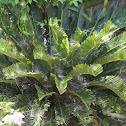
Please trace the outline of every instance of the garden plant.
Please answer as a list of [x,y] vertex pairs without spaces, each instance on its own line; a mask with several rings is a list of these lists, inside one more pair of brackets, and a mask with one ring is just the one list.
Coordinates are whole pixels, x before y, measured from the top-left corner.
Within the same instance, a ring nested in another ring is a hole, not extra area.
[[[24,123],[17,123],[18,125],[31,126],[94,126],[98,125],[103,126],[125,126],[126,112],[126,85],[124,80],[118,75],[121,69],[125,75],[126,59],[126,52],[125,48],[126,44],[126,31],[116,36],[115,35],[118,30],[125,26],[125,24],[119,25],[109,20],[105,22],[103,20],[104,26],[97,31],[94,27],[88,35],[87,30],[81,30],[81,19],[76,25],[74,29],[71,24],[66,28],[71,27],[68,31],[64,27],[63,23],[69,24],[65,22],[62,13],[60,16],[61,20],[59,20],[54,16],[44,16],[42,23],[39,13],[40,6],[38,7],[36,0],[33,0],[37,8],[31,3],[24,0],[20,1],[17,0],[17,5],[13,6],[9,3],[1,2],[0,9],[0,71],[0,102],[1,122],[4,116],[11,113],[7,110],[13,108],[16,112],[18,111],[23,113]],[[89,19],[85,13],[84,17]],[[2,125],[9,125],[11,124],[5,123]],[[13,121],[11,125],[15,125]],[[13,106],[9,107],[11,103]],[[72,3],[76,5],[76,3]],[[6,103],[10,102],[10,104]]]

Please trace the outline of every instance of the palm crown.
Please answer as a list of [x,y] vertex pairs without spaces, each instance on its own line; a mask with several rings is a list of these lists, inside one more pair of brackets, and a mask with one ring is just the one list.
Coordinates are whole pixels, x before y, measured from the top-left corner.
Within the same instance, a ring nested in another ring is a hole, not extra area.
[[[113,112],[124,114],[125,108],[121,107],[125,103],[126,91],[126,87],[122,79],[117,76],[113,76],[112,72],[116,72],[119,68],[125,68],[125,62],[126,56],[125,47],[126,43],[125,39],[126,34],[125,32],[116,37],[112,38],[113,33],[117,31],[116,26],[111,23],[111,21],[108,21],[100,32],[96,32],[96,31],[80,44],[80,43],[84,36],[86,36],[86,32],[82,31],[78,28],[74,35],[69,40],[67,35],[58,25],[57,20],[49,19],[50,35],[53,34],[50,38],[50,42],[49,45],[45,44],[47,41],[43,42],[42,34],[38,33],[39,29],[35,22],[36,20],[32,15],[28,6],[23,2],[18,5],[19,8],[16,8],[12,10],[8,7],[1,8],[1,15],[0,25],[3,30],[5,37],[0,39],[0,48],[1,58],[0,62],[1,70],[1,78],[0,82],[7,83],[16,84],[15,91],[16,89],[18,93],[15,95],[22,97],[23,100],[25,95],[26,96],[24,104],[18,105],[25,108],[24,105],[29,105],[31,108],[30,114],[32,119],[33,116],[33,123],[35,126],[42,125],[69,125],[70,122],[76,125],[85,125],[90,124],[94,120],[98,120],[104,125],[110,124],[113,125],[118,122],[107,114]],[[109,118],[109,123],[105,120]],[[31,100],[33,105],[30,105]],[[36,99],[38,94],[38,100]],[[115,106],[119,105],[118,108]]]

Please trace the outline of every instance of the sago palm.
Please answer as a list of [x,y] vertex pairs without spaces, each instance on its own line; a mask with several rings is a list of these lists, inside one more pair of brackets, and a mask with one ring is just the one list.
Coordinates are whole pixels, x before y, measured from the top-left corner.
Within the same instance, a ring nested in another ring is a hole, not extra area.
[[[10,6],[3,5],[1,8],[0,19],[0,26],[3,31],[0,41],[0,54],[1,78],[0,80],[1,84],[1,94],[5,99],[10,98],[15,102],[15,108],[18,108],[26,114],[26,125],[41,126],[58,126],[63,125],[74,126],[97,125],[95,124],[106,126],[125,125],[124,122],[126,113],[126,86],[122,79],[114,75],[118,70],[126,67],[126,53],[125,49],[126,43],[126,32],[123,33],[116,37],[112,38],[112,34],[116,31],[116,26],[109,21],[105,24],[103,29],[99,32],[93,32],[93,34],[87,37],[87,39],[80,44],[81,39],[86,36],[86,32],[78,29],[70,40],[67,35],[58,25],[57,20],[50,19],[49,23],[50,29],[50,37],[53,33],[48,46],[39,27],[36,25],[39,18],[34,16],[32,12],[24,1],[12,9]],[[9,87],[6,94],[4,91],[6,86]],[[13,95],[9,97],[12,93]]]

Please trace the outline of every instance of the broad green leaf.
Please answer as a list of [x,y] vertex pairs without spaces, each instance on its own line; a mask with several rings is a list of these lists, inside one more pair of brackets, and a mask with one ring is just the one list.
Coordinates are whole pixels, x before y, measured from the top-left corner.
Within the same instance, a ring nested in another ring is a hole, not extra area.
[[[126,19],[126,15],[125,17],[126,9],[125,7],[121,9],[119,8],[117,8],[116,12],[117,10],[117,12],[113,14],[113,18],[111,19],[114,24],[118,26],[118,28],[122,28],[126,27],[126,21],[125,23]],[[115,6],[116,6],[116,5],[115,4]]]
[[35,59],[32,66],[32,72],[41,72],[45,74],[45,75],[49,77],[51,72],[52,72],[52,68],[50,63],[44,60],[39,59]]
[[5,102],[0,102],[0,105],[3,104],[7,103]]
[[74,0],[73,3],[77,8],[78,6],[78,2]]
[[73,58],[74,65],[78,64],[78,62],[80,62],[83,58],[84,57],[85,57],[87,53],[89,53],[92,49],[100,46],[103,42],[100,37],[97,37],[97,32],[94,32],[92,36],[88,37],[85,41],[81,43],[80,48],[78,48],[78,50],[76,52],[74,57]]
[[[18,27],[19,25],[19,16],[20,12],[19,8],[21,8],[16,6],[12,9],[10,8],[7,7],[9,6],[4,6],[4,7],[1,12],[0,15],[0,26],[5,33],[8,37],[8,40],[12,40],[10,41],[13,42],[13,46],[14,44],[17,48],[18,46],[19,51],[21,48],[24,56],[25,55],[28,59],[33,59],[32,53],[33,45],[32,45],[27,41],[29,41],[20,31]],[[10,19],[11,16],[11,21]]]
[[63,29],[67,34],[68,36],[69,32],[69,8],[70,7],[66,6],[62,8],[58,8],[61,9],[62,13],[61,12],[61,17],[62,23],[61,21],[61,26]]
[[120,101],[117,97],[112,95],[111,93],[109,94],[106,92],[98,91],[100,92],[96,94],[96,104],[98,104],[101,108],[104,114],[111,113],[113,112],[113,110],[117,113],[119,114],[121,111],[121,107],[122,103]]
[[104,0],[104,7],[107,5],[108,1],[109,0]]
[[41,97],[45,94],[41,88],[37,85],[35,85],[35,88],[37,89],[37,93],[39,98],[39,101]]
[[58,26],[58,22],[56,20],[53,22],[52,23],[52,19],[50,19],[49,24],[52,29],[53,33],[54,34],[56,43],[55,48],[57,48],[58,52],[56,53],[59,53],[61,57],[66,57],[67,53],[68,55],[69,49],[69,44],[68,37],[64,31]]
[[84,10],[84,7],[82,6],[79,7],[78,18],[78,22],[77,27],[82,28],[80,29],[84,29],[84,22],[86,18],[88,21],[92,21],[91,20],[87,15]]
[[113,76],[104,76],[106,77],[101,77],[100,79],[93,82],[91,82],[90,81],[89,86],[101,86],[111,90],[112,91],[125,101],[126,101],[125,96],[126,98],[126,88],[125,84],[121,78]]
[[31,72],[32,70],[32,64],[29,62],[25,62],[23,63],[19,62],[15,64],[10,65],[12,66],[7,67],[2,71],[4,71],[4,75],[8,78],[11,78],[17,75],[22,72]]
[[15,0],[15,1],[16,6],[19,2],[19,0]]
[[46,126],[46,122],[43,120],[47,117],[45,115],[47,111],[48,113],[50,106],[50,102],[47,101],[47,99],[43,101],[42,105],[41,103],[40,105],[37,101],[37,98],[34,102],[36,103],[33,103],[32,108],[32,112],[33,118],[32,119],[32,123],[34,126],[38,126],[40,123],[45,125]]
[[[35,32],[33,20],[30,14],[29,13],[30,9],[26,2],[24,0],[23,2],[20,7],[21,7],[21,11],[19,13],[19,17],[20,15],[19,20],[19,25],[18,25],[20,32],[24,34],[30,41],[31,39],[31,43],[36,47],[39,45],[41,45],[39,41],[38,40],[38,39],[36,35],[36,30]],[[28,1],[30,2],[32,0]]]
[[4,107],[7,107],[16,103],[12,102],[6,102],[6,106]]
[[28,1],[31,5],[32,1],[32,0],[28,0]]
[[82,98],[80,99],[82,99],[86,102],[89,107],[94,100],[95,102],[95,98],[92,91],[87,89],[83,89],[79,91],[77,91],[78,96]]

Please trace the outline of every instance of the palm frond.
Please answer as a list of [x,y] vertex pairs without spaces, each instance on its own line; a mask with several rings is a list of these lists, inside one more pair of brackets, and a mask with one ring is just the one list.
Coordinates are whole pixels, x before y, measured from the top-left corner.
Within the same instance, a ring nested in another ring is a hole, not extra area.
[[57,88],[60,93],[61,94],[62,94],[66,91],[67,85],[67,81],[71,80],[72,79],[77,77],[78,76],[85,74],[89,74],[95,76],[96,76],[102,72],[102,70],[103,70],[101,65],[99,64],[90,65],[90,66],[86,64],[78,64],[78,66],[77,64],[69,74],[68,72],[68,75],[60,81],[58,78],[55,74],[51,74],[54,78],[56,85]]
[[66,59],[66,67],[72,67],[73,62],[72,59],[76,50],[80,47],[80,44],[78,43],[72,46],[70,46],[69,52]]
[[34,51],[34,58],[36,59],[40,59],[46,61],[50,64],[53,69],[57,63],[58,65],[59,63],[59,58],[57,57],[50,56],[47,52],[47,50],[42,46],[38,46]]
[[[97,92],[96,95],[96,99],[95,104],[96,104],[102,109],[98,112],[98,116],[101,112],[102,114],[103,112],[104,116],[101,116],[102,120],[105,120],[103,121],[110,123],[108,124],[115,125],[113,124],[117,125],[118,124],[123,125],[123,122],[125,122],[124,119],[126,118],[125,115],[125,108],[121,106],[125,105],[125,101],[123,104],[120,99],[110,93],[111,94],[107,93],[106,95],[106,91],[99,91],[101,92]],[[118,120],[114,119],[117,118]],[[118,121],[119,119],[121,121]]]
[[[77,92],[77,93],[73,91],[69,91],[65,92],[68,93],[69,95],[69,93],[74,95],[78,97],[80,99],[87,109],[90,109],[91,102],[93,102],[94,98],[95,97],[91,94],[93,94],[90,90],[86,89],[88,90],[84,89]],[[88,99],[87,100],[87,98],[88,98]]]
[[85,35],[86,35],[86,32],[84,31],[80,31],[82,30],[78,27],[77,31],[75,32],[71,39],[70,44],[75,43],[80,43]]
[[[120,70],[122,69],[125,69],[126,68],[126,64],[125,60],[121,60],[121,61],[112,62],[108,64],[103,65],[104,72],[103,72],[98,76],[102,76],[110,74],[110,75],[119,73],[124,70]],[[115,66],[115,64],[116,64],[116,65]]]
[[46,99],[40,107],[39,103],[37,103],[37,101],[32,105],[31,116],[32,117],[33,117],[32,121],[32,125],[35,126],[40,126],[40,123],[42,125],[46,125],[46,121],[45,123],[44,118],[47,118],[45,114],[48,110],[50,107],[50,101],[49,103]]
[[93,82],[91,82],[90,81],[89,86],[101,86],[111,90],[112,91],[122,99],[125,101],[126,101],[125,96],[126,98],[126,88],[125,84],[121,78],[113,76],[104,76],[106,77],[101,77],[100,79]]
[[33,20],[31,15],[30,14],[30,9],[26,2],[24,1],[20,3],[20,7],[21,11],[19,13],[20,17],[19,15],[19,22],[18,26],[20,31],[21,32],[29,39],[30,39],[32,44],[36,47],[39,45],[41,45],[39,41],[38,40],[35,30],[35,28]]
[[90,65],[84,64],[80,64],[76,65],[74,68],[73,66],[73,70],[69,73],[68,74],[66,77],[67,78],[72,78],[70,79],[75,78],[78,76],[85,74],[89,74],[95,76],[96,76],[102,72],[103,70],[102,65],[100,64],[94,64]]
[[39,96],[39,101],[48,96],[51,96],[56,93],[54,92],[52,92],[45,94],[41,88],[37,85],[35,85],[35,87],[37,90],[38,98]]
[[73,62],[75,62],[74,65],[78,63],[77,62],[81,61],[88,53],[94,49],[99,47],[104,43],[106,42],[104,41],[103,36],[104,36],[109,33],[112,32],[113,32],[114,29],[116,29],[116,26],[111,27],[111,21],[107,21],[109,22],[105,23],[104,27],[99,33],[95,32],[97,31],[93,32],[93,35],[89,36],[85,41],[81,43],[80,47],[77,51],[77,53],[75,53],[75,55],[73,59]]
[[24,77],[27,76],[36,78],[40,83],[42,83],[44,79],[48,78],[41,72],[32,72],[32,66],[30,62],[26,62],[22,63],[19,62],[17,63],[5,68],[4,71],[5,71],[4,75],[8,78],[6,79],[11,79],[20,77]]
[[0,60],[1,58],[0,62],[0,66],[5,67],[9,66],[11,63],[9,63],[7,57],[6,59],[5,55],[0,54]]
[[104,56],[96,60],[96,64],[97,63],[103,64],[102,65],[110,62],[122,60],[126,60],[126,50],[122,49],[124,50],[115,51],[117,52],[107,54]]
[[[92,62],[97,62],[98,59],[99,61],[103,58],[104,60],[104,57],[109,57],[107,58],[109,59],[104,62],[106,63],[102,62],[100,63],[103,64],[110,62],[111,62],[113,61],[111,60],[115,61],[122,60],[120,59],[124,60],[124,57],[122,57],[124,54],[123,50],[121,55],[121,51],[122,49],[124,50],[126,43],[125,39],[126,33],[125,31],[124,33],[123,33],[112,39],[108,42],[104,44],[97,50],[93,53],[89,59],[90,64]],[[117,58],[115,55],[116,55],[116,52],[120,54],[117,54]],[[115,60],[114,58],[115,56]],[[109,60],[110,58],[110,61]]]
[[70,113],[71,113],[69,109],[67,108],[68,107],[60,103],[58,103],[54,106],[57,106],[54,108],[55,116],[55,121],[57,125],[66,125],[67,126],[68,119],[70,118]]
[[0,80],[0,82],[4,83],[8,83],[20,86],[24,85],[20,82],[12,80]]
[[25,59],[25,56],[20,52],[19,52],[12,42],[8,41],[10,42],[8,42],[3,39],[1,39],[0,42],[0,53],[6,55],[19,61],[25,62],[23,61],[28,61],[26,57]]
[[33,59],[33,55],[32,57],[31,53],[32,55],[33,45],[30,44],[28,39],[25,35],[21,33],[18,27],[19,22],[18,22],[20,10],[19,7],[15,6],[12,10],[11,6],[5,4],[4,7],[0,8],[3,10],[0,13],[0,26],[4,32],[5,36],[9,39],[7,40],[11,40],[12,41],[14,45],[18,46],[19,50],[23,50],[23,51],[25,55],[28,59]]
[[[92,116],[89,115],[93,113],[92,112],[89,106],[87,105],[90,104],[88,100],[87,102],[87,98],[86,100],[83,96],[81,98],[81,95],[77,94],[78,93],[71,91],[67,91],[69,92],[65,92],[69,94],[69,93],[73,95],[70,97],[71,104],[66,104],[66,105],[71,112],[73,116],[73,121],[74,119],[73,123],[76,119],[74,118],[77,118],[79,123],[76,124],[87,126],[86,125],[90,122],[92,122],[92,118],[93,120]],[[86,92],[87,92],[87,96],[89,95],[93,98],[90,94],[88,90],[83,91]],[[73,103],[75,104],[72,104]]]
[[56,43],[55,48],[59,49],[58,50],[57,54],[58,53],[60,53],[61,58],[62,57],[66,57],[67,53],[68,55],[69,49],[69,44],[68,37],[64,31],[58,26],[58,22],[56,21],[53,22],[53,24],[51,18],[49,24],[53,31],[55,38],[56,41],[55,45]]

